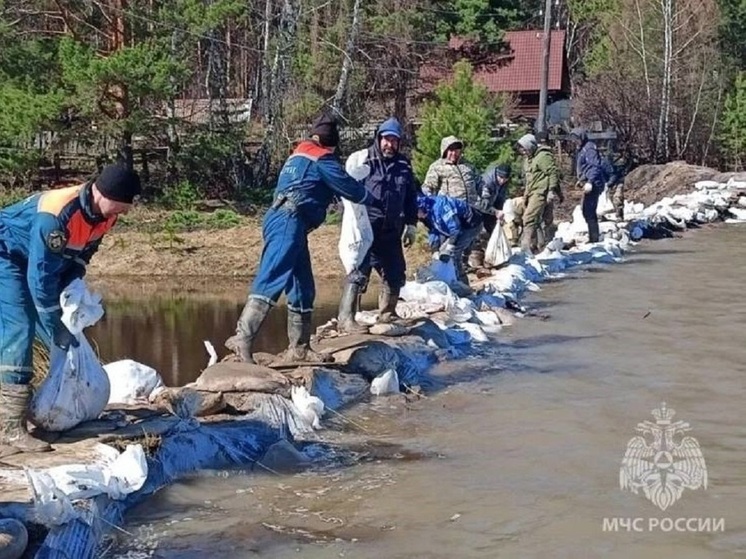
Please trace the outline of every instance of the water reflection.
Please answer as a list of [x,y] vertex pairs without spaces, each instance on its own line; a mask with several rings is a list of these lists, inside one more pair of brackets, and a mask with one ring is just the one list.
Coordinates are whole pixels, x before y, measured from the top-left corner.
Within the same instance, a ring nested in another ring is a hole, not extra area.
[[[235,297],[214,298],[204,293],[184,296],[176,292],[142,298],[109,297],[107,293],[116,293],[117,286],[98,288],[104,295],[106,314],[100,322],[87,331],[90,340],[94,340],[103,362],[129,358],[157,369],[168,386],[180,386],[195,380],[209,360],[202,340],[209,340],[215,347],[220,357],[228,353],[222,344],[234,332],[236,321],[243,306],[243,292],[237,292]],[[277,353],[285,349],[287,342],[286,324],[287,308],[282,304],[271,312],[262,328],[255,347],[257,351]],[[337,314],[337,289],[326,289],[321,292],[314,316],[315,327]],[[371,307],[371,292],[365,302]]]

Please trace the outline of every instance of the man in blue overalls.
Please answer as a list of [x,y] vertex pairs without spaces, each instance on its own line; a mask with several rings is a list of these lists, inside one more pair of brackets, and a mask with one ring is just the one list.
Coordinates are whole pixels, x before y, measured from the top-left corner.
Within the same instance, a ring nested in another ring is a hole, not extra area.
[[140,180],[137,174],[121,165],[112,165],[105,168],[95,180],[85,184],[49,191],[31,196],[0,211],[0,457],[21,452],[39,452],[51,450],[48,444],[29,436],[26,423],[27,406],[31,395],[30,382],[33,375],[32,350],[34,338],[38,336],[48,347],[53,343],[64,350],[78,342],[61,321],[60,294],[71,281],[84,275],[88,263],[100,245],[103,235],[113,227],[119,214],[126,213],[131,207],[134,197],[140,193]]
[[410,247],[415,239],[417,216],[416,202],[417,190],[410,160],[399,151],[403,128],[397,119],[391,117],[378,128],[373,143],[364,153],[366,163],[372,170],[363,183],[371,195],[380,202],[380,207],[369,206],[367,211],[373,233],[373,242],[361,265],[347,276],[339,308],[338,325],[340,330],[349,333],[359,333],[368,331],[366,327],[355,322],[355,315],[358,309],[359,296],[366,291],[372,268],[376,270],[383,280],[379,297],[379,322],[391,322],[397,319],[396,308],[400,291],[406,281],[406,264],[402,246]]
[[325,113],[316,120],[310,132],[311,139],[302,141],[285,163],[279,175],[272,205],[264,217],[263,226],[263,249],[259,266],[248,300],[239,318],[235,335],[228,339],[225,344],[242,362],[253,363],[252,345],[267,315],[284,291],[288,301],[288,330],[289,346],[283,358],[285,362],[326,361],[326,357],[310,349],[312,309],[315,297],[315,288],[307,236],[324,222],[328,206],[337,194],[353,202],[369,205],[375,202],[362,184],[347,174],[334,153],[340,140],[336,120]]

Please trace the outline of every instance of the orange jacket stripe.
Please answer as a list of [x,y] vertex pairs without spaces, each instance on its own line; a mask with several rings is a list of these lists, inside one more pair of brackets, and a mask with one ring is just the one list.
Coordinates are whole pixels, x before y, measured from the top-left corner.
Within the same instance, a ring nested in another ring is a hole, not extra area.
[[[112,216],[105,221],[91,225],[85,218],[82,209],[78,208],[70,215],[66,224],[67,238],[67,249],[74,250],[82,250],[89,244],[98,240],[113,227],[116,221],[116,216]],[[86,185],[79,185],[50,191],[41,194],[36,211],[43,212],[62,217],[63,210],[78,198],[81,190]]]

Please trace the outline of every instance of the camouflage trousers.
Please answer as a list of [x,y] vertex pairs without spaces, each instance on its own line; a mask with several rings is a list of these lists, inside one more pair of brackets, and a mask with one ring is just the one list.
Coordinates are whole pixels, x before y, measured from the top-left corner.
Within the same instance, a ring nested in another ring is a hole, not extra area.
[[609,187],[607,195],[613,206],[617,217],[620,221],[624,219],[624,206],[625,202],[624,189],[624,182]]
[[513,198],[514,217],[513,221],[506,223],[506,233],[512,246],[520,245],[522,249],[535,254],[541,251],[554,236],[556,229],[554,222],[554,202],[547,199],[546,194],[539,193],[529,196],[528,199],[521,197]]

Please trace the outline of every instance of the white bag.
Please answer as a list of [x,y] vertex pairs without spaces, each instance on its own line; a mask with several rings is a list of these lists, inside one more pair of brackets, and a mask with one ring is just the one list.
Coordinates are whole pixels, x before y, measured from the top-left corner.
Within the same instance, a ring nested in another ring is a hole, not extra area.
[[148,366],[129,359],[126,359],[106,364],[103,368],[108,378],[110,386],[109,404],[126,404],[130,405],[151,400],[164,386],[162,379],[156,370]]
[[345,167],[346,172],[352,177],[358,181],[362,181],[368,177],[371,171],[370,166],[366,163],[368,152],[367,148],[355,152],[349,156],[346,162]]
[[373,232],[365,206],[343,199],[344,210],[338,247],[341,260],[347,275],[360,265],[371,246],[373,241]]
[[71,429],[82,422],[96,419],[107,405],[110,393],[110,385],[107,375],[82,330],[96,322],[104,315],[100,297],[89,292],[84,281],[79,279],[72,282],[61,294],[62,321],[79,342],[79,346],[64,351],[55,346],[51,349],[49,374],[36,391],[29,407],[29,420],[36,425],[49,431],[63,431]]
[[85,336],[81,333],[78,337],[79,344],[78,348],[70,347],[66,352],[55,346],[51,350],[49,374],[35,393],[29,408],[30,420],[36,425],[48,431],[59,432],[71,429],[83,422],[96,419],[107,405],[110,393],[109,380],[93,349]]
[[509,261],[512,255],[512,249],[505,234],[503,226],[498,221],[490,237],[484,256],[484,261],[487,266],[497,267]]

